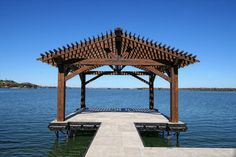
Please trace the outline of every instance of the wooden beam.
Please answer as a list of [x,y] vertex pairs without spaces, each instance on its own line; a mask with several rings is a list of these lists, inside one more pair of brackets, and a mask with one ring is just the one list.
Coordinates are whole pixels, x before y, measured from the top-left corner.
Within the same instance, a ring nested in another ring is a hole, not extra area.
[[179,119],[178,114],[178,68],[176,65],[175,67],[171,67],[170,70],[171,77],[170,90],[170,122],[177,123]]
[[[116,72],[109,71],[105,71],[103,72],[99,71],[98,75],[87,81],[86,82],[85,84],[87,84],[91,82],[104,75],[110,75],[115,74],[116,76],[116,74],[120,75],[119,71],[118,73]],[[145,83],[149,85],[149,82],[142,78],[138,76],[133,72],[121,72],[122,74],[123,76],[123,74],[128,75],[130,75]],[[91,74],[91,72],[93,71],[91,71],[85,74]],[[94,73],[92,73],[92,74],[96,74]]]
[[71,59],[70,59],[63,61],[63,64],[66,65],[70,65],[79,61],[83,59],[79,58],[73,58]]
[[86,82],[85,84],[86,80],[86,75],[84,74],[80,74],[81,84],[81,108],[85,108],[86,107],[85,103],[86,91],[85,92],[86,88]]
[[179,66],[183,63],[181,62],[184,61],[184,57],[180,56],[182,57],[178,57],[174,59],[174,61],[173,65],[175,66]]
[[116,52],[111,52],[107,54],[110,59],[117,59],[119,57],[114,53]]
[[115,70],[115,68],[111,65],[108,66],[113,70]]
[[125,66],[126,65],[116,65],[115,68],[115,70],[113,71],[117,72],[121,72]]
[[64,121],[65,119],[65,90],[66,86],[65,75],[65,69],[63,65],[59,65],[61,66],[58,66],[58,89],[57,93],[58,91],[57,100],[57,121]]
[[63,62],[63,58],[62,60],[61,56],[60,56],[53,58],[53,60],[56,64],[58,67],[62,66]]
[[106,75],[130,75],[130,73],[132,73],[136,75],[148,75],[152,74],[150,72],[140,71],[123,71],[119,72],[111,71],[89,71],[84,74],[89,75],[97,75],[101,74]]
[[80,61],[74,64],[79,65],[119,65],[136,66],[140,66],[138,65],[147,66],[164,66],[164,64],[151,60],[147,59],[88,59]]
[[139,80],[149,85],[149,82],[142,78],[131,72],[129,72],[130,75]]
[[94,67],[92,66],[84,66],[82,67],[70,74],[65,77],[65,79],[66,81],[79,74],[83,72],[92,68]]
[[171,82],[171,78],[166,75],[165,74],[154,67],[148,66],[144,66],[144,68],[159,76],[166,80],[166,81]]
[[103,73],[102,73],[98,75],[85,82],[86,85],[91,82],[95,80],[104,75]]
[[154,85],[155,75],[149,75],[149,109],[152,110],[154,109]]
[[122,40],[122,36],[121,38],[122,32],[123,31],[119,28],[116,28],[115,31],[115,36],[116,34],[115,41],[117,53],[117,55],[120,56],[121,54]]
[[126,66],[124,64],[122,67],[121,65],[120,71],[122,71]]

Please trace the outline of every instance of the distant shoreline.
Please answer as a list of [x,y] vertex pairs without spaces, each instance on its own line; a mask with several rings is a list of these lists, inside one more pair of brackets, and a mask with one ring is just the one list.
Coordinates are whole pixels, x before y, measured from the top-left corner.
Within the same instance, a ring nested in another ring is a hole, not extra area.
[[[179,90],[183,90],[196,91],[236,91],[236,88],[179,88]],[[89,89],[97,89],[112,90],[149,90],[149,88],[86,88]],[[168,88],[154,88],[154,90],[171,90]],[[66,87],[69,88],[81,88],[79,87]],[[58,88],[56,87],[48,87],[50,88]],[[46,88],[47,88],[47,87],[43,87]]]
[[[10,80],[0,80],[0,88],[16,89],[33,88],[58,88],[54,86],[42,86],[26,82],[27,83],[18,83],[14,81]],[[236,88],[208,88],[203,87],[199,88],[179,88],[179,90],[199,91],[227,91],[232,92],[230,91],[236,92]],[[105,88],[107,87],[101,88],[93,88],[89,87],[86,89],[95,89],[112,90],[148,90],[148,88]],[[169,90],[169,88],[153,88],[156,90]],[[70,89],[77,88],[81,88],[79,87],[66,87]]]
[[[196,91],[236,91],[236,88],[179,88],[179,90],[183,90]],[[150,88],[89,88],[92,89],[100,89],[115,90],[147,90]],[[154,88],[154,90],[171,90],[168,88]],[[73,88],[75,87],[70,87]]]

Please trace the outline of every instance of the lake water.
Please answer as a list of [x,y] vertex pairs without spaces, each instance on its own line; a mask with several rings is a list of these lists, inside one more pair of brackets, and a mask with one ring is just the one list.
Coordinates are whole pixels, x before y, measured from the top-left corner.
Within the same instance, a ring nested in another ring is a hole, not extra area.
[[[0,117],[1,121],[0,130],[0,156],[53,156],[52,152],[59,151],[64,151],[57,145],[71,145],[65,148],[71,148],[74,142],[72,141],[64,139],[56,140],[54,133],[49,131],[47,127],[49,122],[55,118],[56,112],[56,103],[57,89],[0,89]],[[179,91],[179,112],[181,121],[186,122],[188,127],[188,132],[180,134],[180,147],[217,147],[236,148],[236,92],[217,92],[195,91]],[[129,107],[134,108],[148,108],[148,90],[116,90],[94,89],[87,89],[86,98],[87,107],[103,107],[125,108]],[[155,107],[164,114],[169,115],[169,91],[162,90],[164,91],[155,91]],[[66,110],[67,114],[72,112],[79,107],[80,99],[80,89],[67,89]]]

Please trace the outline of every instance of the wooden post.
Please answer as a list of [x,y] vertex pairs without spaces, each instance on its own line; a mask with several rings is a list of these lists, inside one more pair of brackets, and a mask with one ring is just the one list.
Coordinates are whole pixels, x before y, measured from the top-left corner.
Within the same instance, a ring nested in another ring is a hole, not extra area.
[[155,76],[151,75],[149,75],[149,109],[152,110],[154,109],[154,82]]
[[63,65],[59,65],[61,66],[58,66],[58,89],[57,106],[57,121],[64,121],[65,119],[65,88],[66,84],[65,77],[65,70]]
[[85,92],[86,88],[86,75],[84,74],[80,74],[81,82],[81,108],[85,108],[86,107],[85,102],[86,90]]
[[171,79],[170,88],[170,122],[173,122],[174,123],[179,121],[178,112],[178,67],[174,66],[175,67],[171,67],[170,70]]

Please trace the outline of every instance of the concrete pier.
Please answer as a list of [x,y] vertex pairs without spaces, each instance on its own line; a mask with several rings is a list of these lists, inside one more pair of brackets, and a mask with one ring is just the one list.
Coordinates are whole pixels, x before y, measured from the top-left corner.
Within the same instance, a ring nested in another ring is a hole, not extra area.
[[[236,153],[236,149],[206,148],[176,148],[148,147],[144,147],[144,146],[138,133],[134,123],[169,123],[168,119],[159,112],[148,113],[130,112],[81,112],[83,113],[76,114],[67,119],[65,122],[61,122],[59,123],[78,122],[99,122],[101,123],[96,135],[92,143],[87,152],[86,157],[152,157],[156,156],[167,157],[175,157],[179,156],[184,157],[192,156],[201,157],[199,156],[210,157],[214,156],[217,157],[225,157],[223,156],[231,157],[235,157]],[[52,123],[57,123],[57,121],[53,121]],[[180,124],[183,122],[177,122]]]

